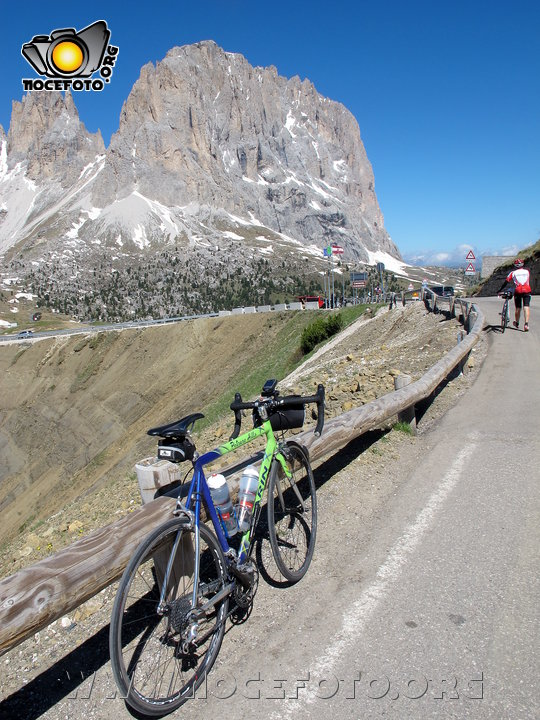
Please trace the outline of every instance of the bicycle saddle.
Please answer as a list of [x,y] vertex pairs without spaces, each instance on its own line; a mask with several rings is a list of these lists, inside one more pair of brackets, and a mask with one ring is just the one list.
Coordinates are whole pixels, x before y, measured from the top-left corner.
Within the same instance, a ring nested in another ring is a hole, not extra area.
[[172,438],[180,440],[185,439],[186,435],[191,431],[196,421],[205,417],[202,413],[193,413],[175,422],[149,429],[147,432],[148,435],[161,437],[162,438]]

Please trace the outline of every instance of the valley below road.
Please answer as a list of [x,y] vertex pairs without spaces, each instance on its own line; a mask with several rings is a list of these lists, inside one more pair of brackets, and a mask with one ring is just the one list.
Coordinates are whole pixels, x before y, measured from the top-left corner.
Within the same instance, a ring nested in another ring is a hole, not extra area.
[[[323,718],[330,712],[344,717],[447,718],[532,718],[540,714],[533,675],[538,664],[538,604],[540,500],[534,473],[512,474],[513,453],[518,451],[526,467],[539,467],[538,416],[531,392],[539,393],[532,367],[538,355],[538,335],[507,331],[503,336],[494,331],[498,306],[483,299],[488,326],[473,353],[469,373],[452,378],[428,406],[422,407],[417,437],[387,427],[365,435],[315,466],[319,523],[315,555],[307,576],[295,586],[282,585],[266,541],[256,547],[261,576],[252,614],[244,625],[229,626],[216,664],[198,695],[172,717],[210,718],[222,713],[247,718]],[[108,623],[115,585],[2,657],[1,717],[114,719],[131,717],[115,689],[108,658]],[[347,403],[390,391],[394,372],[408,372],[416,379],[456,342],[457,323],[427,314],[420,304],[365,319],[292,377],[290,383],[303,391],[318,378],[326,384],[331,414],[339,414]],[[510,416],[512,396],[519,391],[531,419],[526,439]],[[80,517],[80,503],[67,505],[61,517],[45,522],[47,529]],[[12,561],[25,546],[23,535],[7,549]],[[94,507],[106,502],[102,490],[84,501]],[[521,350],[520,382],[513,373],[516,347]],[[221,433],[219,423],[207,433]]]

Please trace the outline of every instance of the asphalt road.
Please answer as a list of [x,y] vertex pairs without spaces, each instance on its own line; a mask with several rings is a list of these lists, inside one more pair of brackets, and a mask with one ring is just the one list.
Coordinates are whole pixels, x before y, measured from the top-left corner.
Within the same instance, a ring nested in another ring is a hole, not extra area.
[[[365,554],[366,563],[376,557],[359,597],[354,598],[344,615],[342,629],[332,646],[321,650],[318,667],[338,679],[345,678],[350,699],[332,707],[345,717],[539,719],[540,713],[537,683],[540,654],[540,410],[539,333],[532,314],[531,332],[489,330],[492,346],[477,381],[428,438],[425,457],[400,488]],[[495,298],[478,301],[488,323],[498,327],[501,302]],[[327,715],[323,702],[309,702],[314,719]],[[364,670],[353,691],[351,677]],[[380,547],[389,549],[380,563]]]
[[213,685],[208,698],[178,712],[178,716],[209,718],[223,712],[244,718],[373,718],[420,719],[435,718],[532,720],[540,717],[540,701],[538,696],[540,579],[540,345],[533,307],[531,331],[498,331],[500,300],[488,299],[478,301],[485,314],[491,346],[483,368],[470,390],[433,430],[421,439],[422,455],[412,468],[405,466],[389,502],[357,545],[357,555],[337,570],[339,582],[332,581],[332,594],[315,594],[283,619],[280,656],[275,641],[263,638],[253,654],[251,676],[244,664],[227,672],[240,672],[241,684],[221,667],[214,671],[221,680]]
[[[309,664],[315,677],[329,679],[318,697],[306,697],[301,712],[292,705],[275,716],[326,718],[330,710],[342,717],[383,718],[487,718],[529,720],[540,717],[537,681],[540,662],[540,351],[539,334],[533,313],[530,332],[488,330],[492,346],[477,381],[427,439],[424,458],[401,485],[363,556],[369,568],[359,593],[343,609],[341,629],[328,647],[322,647]],[[490,324],[498,326],[501,301],[487,298],[478,302]],[[325,687],[328,695],[336,689],[332,702],[322,699]]]

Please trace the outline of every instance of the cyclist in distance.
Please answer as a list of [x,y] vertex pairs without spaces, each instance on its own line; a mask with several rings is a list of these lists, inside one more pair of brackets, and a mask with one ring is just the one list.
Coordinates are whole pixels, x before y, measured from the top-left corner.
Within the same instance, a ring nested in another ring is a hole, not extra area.
[[507,284],[513,283],[515,287],[514,295],[515,311],[515,319],[513,323],[515,329],[519,327],[521,311],[522,305],[524,310],[524,330],[526,333],[529,329],[530,303],[531,296],[530,277],[529,271],[524,267],[524,263],[521,258],[517,258],[514,262],[514,270],[509,273],[497,294],[501,292]]

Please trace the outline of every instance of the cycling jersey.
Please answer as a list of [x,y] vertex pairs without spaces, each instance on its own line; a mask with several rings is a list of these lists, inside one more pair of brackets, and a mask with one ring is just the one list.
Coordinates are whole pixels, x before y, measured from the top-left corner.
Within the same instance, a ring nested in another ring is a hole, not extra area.
[[525,268],[521,268],[511,271],[506,279],[507,283],[513,282],[515,286],[515,294],[526,294],[531,293],[530,280],[530,272]]

